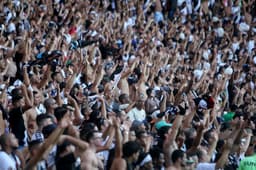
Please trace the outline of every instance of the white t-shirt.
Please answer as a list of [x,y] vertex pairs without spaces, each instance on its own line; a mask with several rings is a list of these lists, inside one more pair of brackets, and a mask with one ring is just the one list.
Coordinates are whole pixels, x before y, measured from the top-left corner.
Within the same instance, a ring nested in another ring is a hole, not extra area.
[[16,165],[15,161],[11,158],[12,157],[5,152],[1,151],[0,152],[0,169],[3,170],[16,170]]
[[136,120],[141,121],[145,120],[146,116],[146,114],[144,109],[140,110],[136,109],[138,108],[134,108],[128,112],[128,116],[131,121],[132,121]]
[[199,163],[197,166],[196,170],[215,170],[215,168],[216,164],[214,163]]

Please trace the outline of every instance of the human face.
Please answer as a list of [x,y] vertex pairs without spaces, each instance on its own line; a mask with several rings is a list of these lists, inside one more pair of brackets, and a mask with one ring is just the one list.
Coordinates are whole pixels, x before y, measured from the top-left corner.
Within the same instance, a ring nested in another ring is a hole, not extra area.
[[56,80],[59,84],[60,83],[63,81],[63,77],[62,77],[61,73],[58,73],[56,76]]
[[50,106],[53,110],[54,109],[57,107],[57,104],[55,100],[53,98],[50,102]]
[[138,159],[140,153],[139,152],[139,151],[133,154],[133,162],[136,162]]
[[152,161],[145,163],[142,169],[145,170],[153,170],[154,168],[153,169],[153,165]]
[[41,95],[38,93],[34,95],[34,105],[36,106],[40,104],[41,100]]
[[142,145],[142,146],[146,146],[147,140],[150,136],[146,133],[143,133],[140,138],[139,141]]
[[136,140],[136,136],[134,131],[130,131],[129,134],[129,141],[135,141]]
[[98,132],[96,132],[95,134],[94,132],[93,143],[96,147],[97,146],[102,146],[102,133]]
[[66,114],[63,116],[69,119],[71,121],[75,120],[74,119],[74,111],[69,109],[68,109]]
[[138,100],[136,104],[136,106],[139,110],[143,109],[144,103],[144,101],[142,100]]
[[182,167],[186,167],[186,156],[184,152],[184,155],[182,159],[181,160],[181,165]]
[[23,96],[18,102],[18,105],[22,107],[25,105],[25,100]]

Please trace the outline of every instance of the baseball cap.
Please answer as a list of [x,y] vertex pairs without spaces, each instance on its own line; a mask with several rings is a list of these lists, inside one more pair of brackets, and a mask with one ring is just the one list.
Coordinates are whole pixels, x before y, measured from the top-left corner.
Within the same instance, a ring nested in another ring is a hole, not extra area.
[[172,124],[168,123],[164,120],[162,120],[160,121],[155,124],[155,128],[158,130],[163,127],[165,126],[172,127]]
[[51,124],[46,126],[42,129],[42,132],[45,138],[46,138],[51,135],[51,134],[57,127],[57,125],[55,124]]
[[207,102],[203,99],[201,99],[198,105],[199,107],[203,109],[207,109],[208,107],[207,106]]
[[232,120],[235,115],[235,113],[233,112],[228,112],[222,116],[225,122],[228,122]]

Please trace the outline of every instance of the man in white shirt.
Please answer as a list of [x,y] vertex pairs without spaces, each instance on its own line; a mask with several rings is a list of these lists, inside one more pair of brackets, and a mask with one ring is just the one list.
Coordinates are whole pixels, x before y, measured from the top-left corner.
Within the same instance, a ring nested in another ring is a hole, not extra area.
[[16,156],[14,148],[18,148],[19,145],[18,142],[17,138],[11,133],[7,134],[5,134],[1,135],[0,140],[0,146],[1,144],[2,151],[0,151],[0,169],[3,170],[13,170],[20,169],[21,167],[21,163],[20,159]]
[[131,109],[128,113],[129,114],[127,114],[130,120],[132,121],[136,120],[140,121],[144,121],[146,117],[146,113],[144,109],[144,102],[146,102],[142,99],[138,99],[136,103],[136,104],[135,108]]

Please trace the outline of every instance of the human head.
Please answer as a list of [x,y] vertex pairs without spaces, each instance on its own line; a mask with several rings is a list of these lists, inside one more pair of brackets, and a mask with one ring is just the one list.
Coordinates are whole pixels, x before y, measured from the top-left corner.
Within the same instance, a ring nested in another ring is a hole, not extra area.
[[58,83],[64,82],[63,81],[63,77],[61,73],[59,72],[53,72],[51,75],[52,80],[57,82]]
[[129,141],[135,141],[136,139],[136,134],[134,130],[130,130],[129,135]]
[[32,157],[37,155],[38,151],[38,150],[41,146],[43,144],[44,138],[42,133],[41,132],[37,132],[33,134],[31,138],[31,141],[28,142],[28,146],[30,153]]
[[48,138],[53,132],[57,127],[57,125],[53,123],[48,125],[47,125],[43,127],[42,132],[44,136],[44,138]]
[[94,130],[92,130],[88,132],[85,139],[87,143],[88,142],[91,146],[101,146],[102,142],[102,133],[98,131]]
[[39,92],[35,91],[33,91],[34,101],[34,105],[37,106],[41,103],[41,96]]
[[162,150],[158,147],[152,147],[154,148],[150,149],[150,152],[149,152],[152,158],[153,165],[157,168],[155,169],[161,169],[158,167],[162,167],[164,164],[164,155]]
[[11,93],[12,97],[12,102],[15,107],[21,107],[25,105],[25,101],[21,90],[22,89],[16,88],[14,89],[13,89]]
[[144,107],[144,103],[145,101],[141,98],[137,100],[136,103],[136,107],[138,110],[142,110]]
[[140,131],[136,132],[136,137],[138,142],[141,146],[145,147],[147,142],[147,139],[149,136],[146,131]]
[[66,117],[64,118],[69,118],[71,122],[73,118],[72,116],[71,109],[70,111],[69,106],[65,105],[63,105],[54,109],[54,114],[58,122],[63,118]]
[[121,104],[126,104],[130,102],[129,99],[129,95],[125,93],[124,93],[119,96],[119,100]]
[[49,115],[45,114],[41,114],[36,117],[36,122],[39,130],[40,130],[44,129],[42,128],[48,125],[53,123],[52,117]]
[[154,95],[153,89],[152,88],[148,88],[146,91],[148,97],[153,97]]
[[143,153],[139,155],[138,162],[137,162],[140,168],[140,170],[151,170],[153,169],[152,158],[150,154],[148,153]]
[[126,142],[123,146],[123,157],[126,158],[131,158],[133,162],[136,162],[138,160],[139,154],[140,148],[141,150],[140,144],[135,141],[130,141]]
[[185,165],[185,161],[184,158],[185,160],[185,155],[184,151],[183,151],[179,149],[175,150],[174,150],[172,154],[172,158],[171,156],[173,164],[177,164],[181,166],[184,166]]
[[52,110],[54,110],[57,106],[55,99],[51,98],[47,98],[44,102],[44,105],[47,111]]
[[0,144],[3,150],[5,150],[9,148],[17,148],[19,146],[17,138],[15,137],[13,133],[5,133],[1,135],[0,138]]

